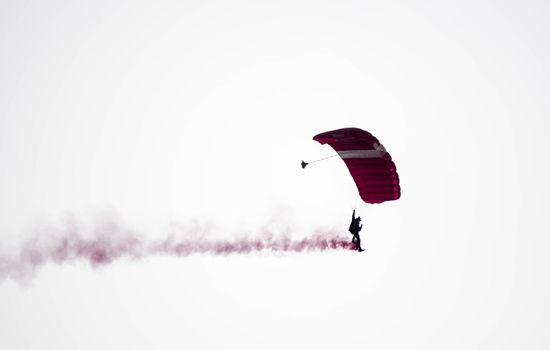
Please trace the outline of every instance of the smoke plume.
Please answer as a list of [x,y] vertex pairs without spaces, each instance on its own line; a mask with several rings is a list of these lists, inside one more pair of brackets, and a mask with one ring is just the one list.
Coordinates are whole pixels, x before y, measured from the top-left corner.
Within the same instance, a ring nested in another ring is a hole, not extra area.
[[67,225],[64,229],[50,230],[22,243],[14,254],[0,253],[0,281],[9,278],[21,281],[33,276],[37,269],[48,263],[63,264],[82,260],[93,266],[107,265],[121,259],[136,260],[157,256],[165,256],[184,257],[194,254],[227,255],[257,253],[290,253],[319,252],[333,250],[357,250],[348,238],[330,230],[319,230],[309,237],[301,239],[293,239],[287,234],[275,235],[265,230],[257,237],[246,237],[229,240],[213,240],[190,234],[185,235],[170,233],[167,237],[160,239],[146,239],[137,234],[114,223],[100,225],[91,232],[83,232],[73,223]]

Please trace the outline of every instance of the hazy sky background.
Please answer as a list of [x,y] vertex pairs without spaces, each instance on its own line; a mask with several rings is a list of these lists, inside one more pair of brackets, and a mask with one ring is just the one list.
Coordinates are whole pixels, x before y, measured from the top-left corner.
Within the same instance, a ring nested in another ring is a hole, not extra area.
[[[261,349],[547,349],[550,345],[549,225],[547,219],[550,88],[550,5],[544,1],[290,1],[0,1],[0,252],[12,255],[23,240],[37,234],[46,240],[71,215],[86,228],[107,217],[147,237],[162,237],[175,227],[193,228],[196,233],[228,239],[265,228],[303,238],[319,227],[340,227],[345,234],[353,206],[365,218],[364,254],[346,251],[277,255],[267,253],[224,257],[153,258],[138,262],[123,260],[95,270],[85,263],[45,266],[26,287],[10,279],[0,282],[0,348],[5,349],[205,349],[212,348]],[[352,126],[370,130],[393,156],[401,179],[402,199],[376,206],[363,204],[343,163],[335,158],[302,171],[299,162],[334,154],[310,139],[319,132]]]

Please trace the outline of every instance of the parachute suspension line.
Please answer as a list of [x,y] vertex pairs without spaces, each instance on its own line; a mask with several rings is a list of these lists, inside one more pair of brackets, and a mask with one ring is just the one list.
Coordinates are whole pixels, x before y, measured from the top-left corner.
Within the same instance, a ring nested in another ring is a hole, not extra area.
[[324,160],[338,156],[338,154],[337,154],[330,156],[326,157],[316,160],[308,162],[303,161],[302,160],[301,165],[303,169],[309,164],[322,161]]

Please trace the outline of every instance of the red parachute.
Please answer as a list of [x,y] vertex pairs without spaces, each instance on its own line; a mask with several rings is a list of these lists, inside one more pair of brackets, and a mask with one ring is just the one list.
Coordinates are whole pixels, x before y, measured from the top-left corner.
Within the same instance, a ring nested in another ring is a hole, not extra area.
[[[357,186],[360,195],[364,202],[373,204],[392,200],[396,200],[400,198],[400,190],[399,179],[395,165],[390,155],[378,140],[378,139],[368,132],[358,128],[345,128],[317,134],[312,139],[322,144],[329,144],[338,154],[342,158],[351,174]],[[308,163],[302,161],[303,169]]]

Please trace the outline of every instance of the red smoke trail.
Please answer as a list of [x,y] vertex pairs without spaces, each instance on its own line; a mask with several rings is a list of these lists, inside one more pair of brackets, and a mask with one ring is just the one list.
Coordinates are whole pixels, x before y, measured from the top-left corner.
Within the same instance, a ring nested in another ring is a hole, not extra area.
[[317,252],[340,249],[345,250],[356,250],[356,246],[346,239],[332,232],[314,234],[310,237],[298,240],[293,240],[285,236],[275,237],[269,234],[262,238],[247,238],[232,240],[208,240],[199,238],[191,239],[177,239],[173,237],[155,241],[148,241],[128,233],[122,234],[118,228],[114,226],[112,234],[104,232],[91,238],[86,238],[71,229],[60,237],[45,239],[36,239],[28,241],[22,245],[18,253],[12,256],[0,255],[0,281],[6,278],[12,278],[18,280],[24,280],[31,276],[40,267],[50,262],[61,264],[74,261],[87,261],[93,266],[109,264],[121,258],[138,259],[160,255],[182,257],[194,254],[226,255],[235,254],[245,254],[256,252],[286,253]]

